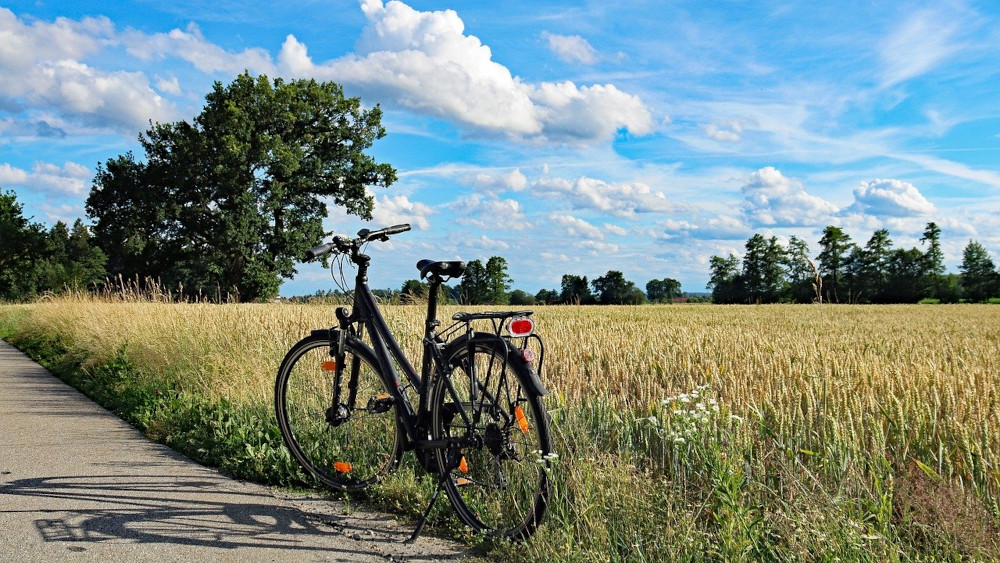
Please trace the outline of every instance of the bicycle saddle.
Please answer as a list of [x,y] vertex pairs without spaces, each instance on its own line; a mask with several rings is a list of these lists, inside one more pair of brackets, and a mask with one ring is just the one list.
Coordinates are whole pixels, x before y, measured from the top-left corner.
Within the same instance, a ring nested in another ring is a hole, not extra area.
[[465,262],[461,261],[436,261],[425,259],[419,261],[416,266],[420,273],[422,279],[434,274],[439,277],[446,277],[455,278],[460,276],[465,272],[466,266]]

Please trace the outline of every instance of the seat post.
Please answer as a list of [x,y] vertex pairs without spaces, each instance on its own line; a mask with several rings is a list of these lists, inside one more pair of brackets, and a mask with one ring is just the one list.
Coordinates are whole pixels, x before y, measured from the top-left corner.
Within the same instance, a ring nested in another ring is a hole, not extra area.
[[427,307],[427,315],[425,323],[425,336],[429,336],[436,326],[440,324],[436,319],[437,315],[438,295],[442,280],[437,274],[432,274],[428,276],[429,286],[428,302]]

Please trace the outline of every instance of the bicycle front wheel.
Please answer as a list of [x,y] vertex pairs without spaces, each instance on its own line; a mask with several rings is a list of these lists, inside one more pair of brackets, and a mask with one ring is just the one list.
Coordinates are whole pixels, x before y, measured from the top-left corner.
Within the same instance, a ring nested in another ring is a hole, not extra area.
[[438,463],[447,493],[460,519],[478,532],[514,539],[526,538],[532,534],[541,520],[549,500],[548,469],[552,456],[548,421],[538,388],[531,384],[527,363],[501,339],[491,335],[473,337],[471,350],[465,337],[455,340],[446,352],[446,359],[454,369],[449,375],[436,381],[432,397],[432,433],[435,439],[447,439],[455,445],[437,451]]
[[341,374],[339,402],[334,401],[337,367],[335,359],[331,354],[331,342],[328,333],[318,333],[303,339],[288,352],[279,369],[275,389],[275,407],[280,429],[286,446],[303,468],[327,487],[340,491],[361,489],[378,481],[397,467],[402,455],[401,438],[396,415],[396,406],[386,388],[372,352],[362,343],[349,339],[346,344]]

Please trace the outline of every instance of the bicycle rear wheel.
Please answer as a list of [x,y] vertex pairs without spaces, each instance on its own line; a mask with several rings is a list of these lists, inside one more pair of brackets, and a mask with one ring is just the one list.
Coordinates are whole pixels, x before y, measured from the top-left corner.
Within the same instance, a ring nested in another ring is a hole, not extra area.
[[334,394],[336,367],[329,334],[320,332],[303,339],[288,352],[279,369],[275,389],[275,405],[278,422],[285,444],[302,467],[327,487],[337,490],[356,490],[373,484],[398,467],[402,454],[401,439],[394,401],[386,389],[372,352],[362,344],[350,339],[346,342],[339,404],[334,404]]
[[531,384],[527,365],[503,340],[492,335],[484,335],[473,338],[472,354],[466,337],[455,340],[446,352],[446,359],[454,368],[451,373],[435,382],[432,398],[432,434],[435,439],[450,439],[462,444],[437,451],[438,463],[447,493],[460,519],[478,532],[514,539],[526,538],[532,534],[541,520],[549,500],[548,469],[552,455],[548,421],[538,389]]

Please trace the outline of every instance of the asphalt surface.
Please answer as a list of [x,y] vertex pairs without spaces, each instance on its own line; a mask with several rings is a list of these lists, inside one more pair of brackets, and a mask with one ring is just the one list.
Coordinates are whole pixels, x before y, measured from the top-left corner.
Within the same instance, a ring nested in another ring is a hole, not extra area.
[[412,545],[402,543],[412,531],[413,522],[399,523],[389,515],[353,510],[346,516],[344,506],[326,499],[291,496],[261,486],[232,480],[194,462],[164,446],[147,441],[141,433],[55,377],[8,344],[0,340],[0,561],[286,561],[330,561],[443,560],[463,557],[462,546],[425,536]]

